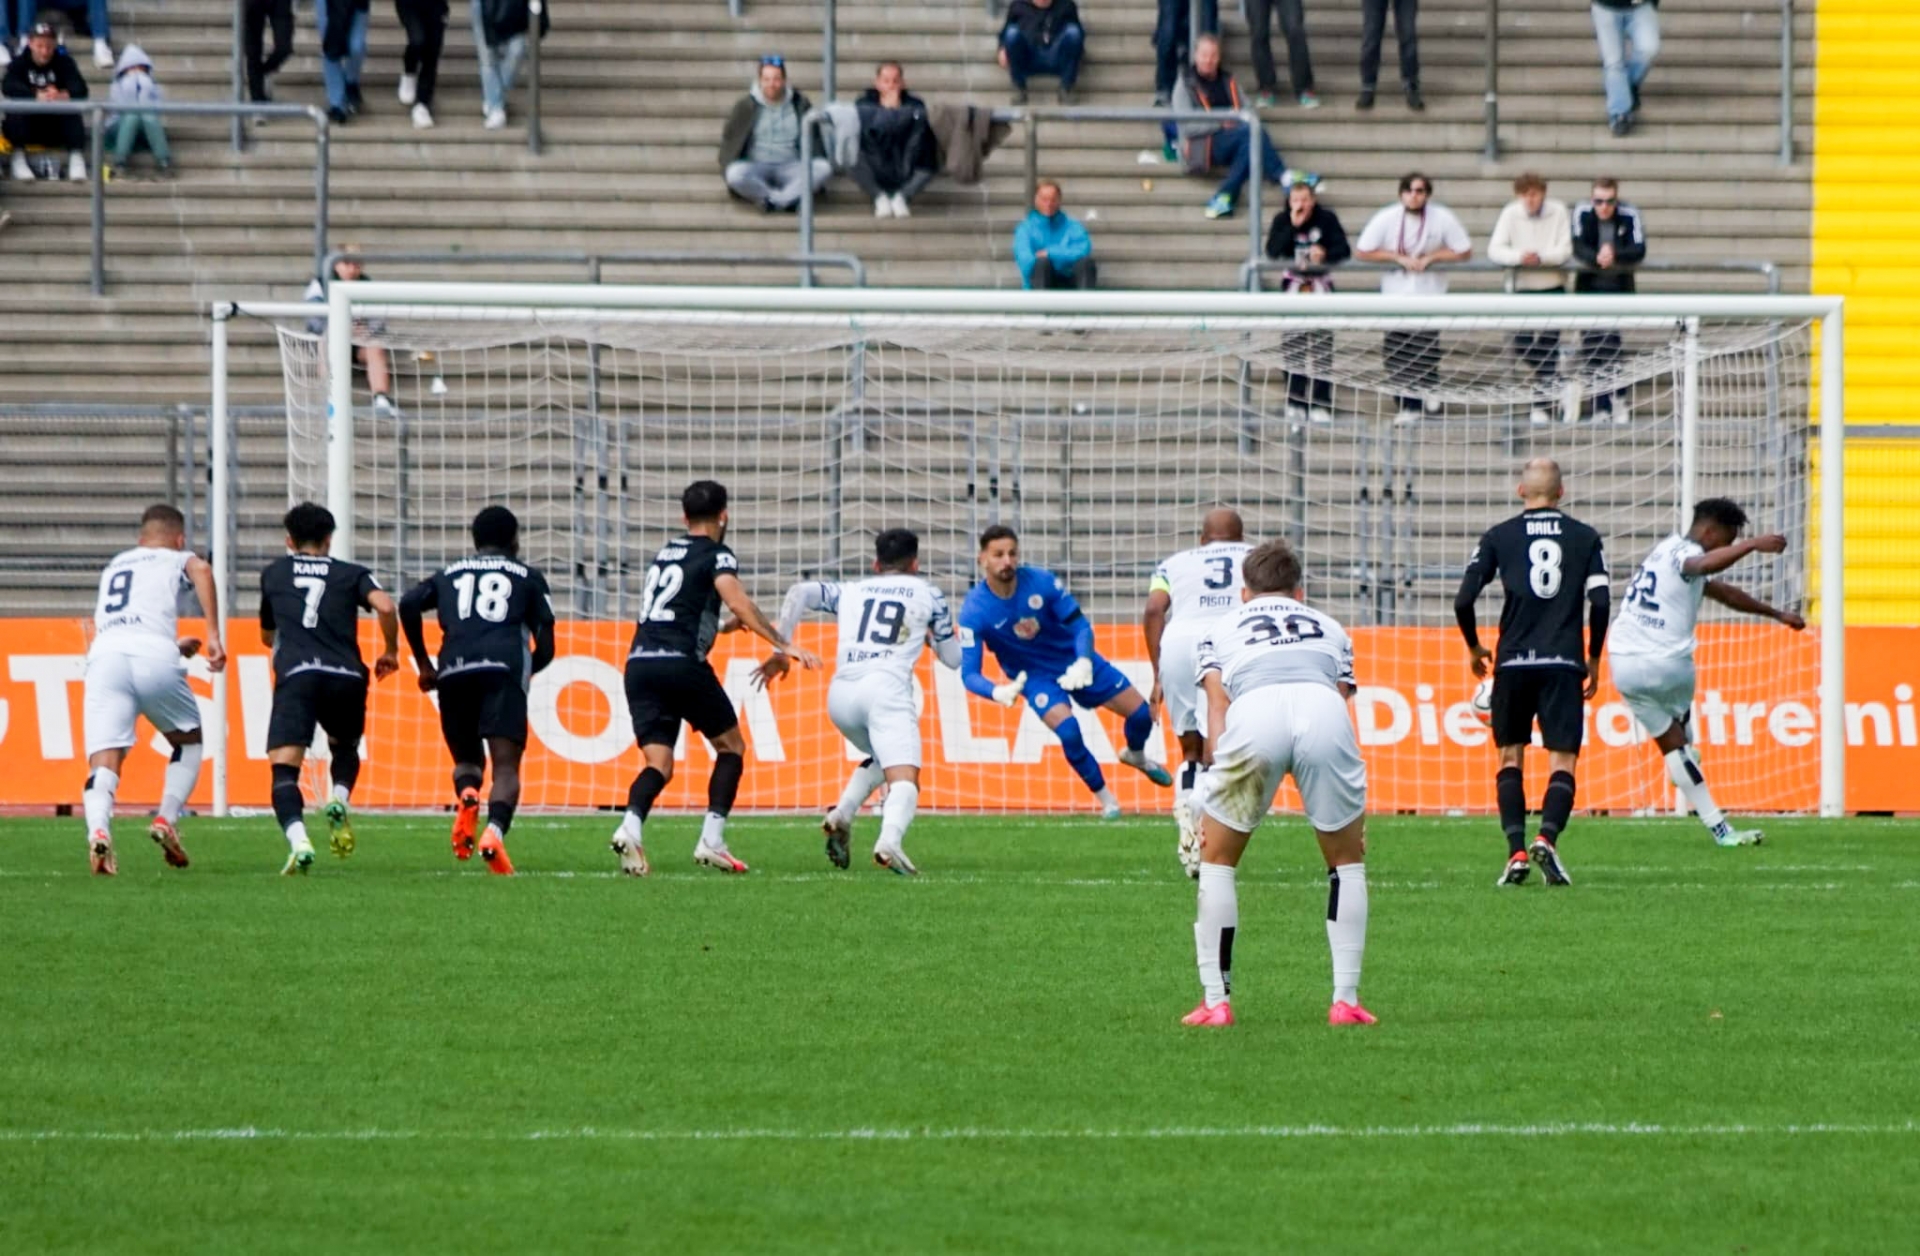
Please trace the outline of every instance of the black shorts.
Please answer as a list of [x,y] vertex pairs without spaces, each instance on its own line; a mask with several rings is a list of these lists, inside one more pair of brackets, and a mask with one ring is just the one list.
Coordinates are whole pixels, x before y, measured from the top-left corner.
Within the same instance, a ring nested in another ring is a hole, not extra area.
[[1564,667],[1543,667],[1496,670],[1491,698],[1491,723],[1496,746],[1529,745],[1536,717],[1545,749],[1577,754],[1582,747],[1584,716],[1584,676]]
[[625,691],[638,745],[675,745],[682,722],[690,724],[710,742],[738,727],[738,716],[733,702],[706,661],[682,657],[629,658],[625,671]]
[[274,685],[267,738],[268,750],[286,746],[310,747],[317,727],[325,730],[330,741],[357,747],[364,732],[368,691],[368,679],[315,670],[300,672]]
[[486,739],[504,739],[524,745],[527,739],[527,694],[517,674],[504,670],[485,670],[441,679],[438,685],[440,723],[445,741],[456,763],[484,764]]

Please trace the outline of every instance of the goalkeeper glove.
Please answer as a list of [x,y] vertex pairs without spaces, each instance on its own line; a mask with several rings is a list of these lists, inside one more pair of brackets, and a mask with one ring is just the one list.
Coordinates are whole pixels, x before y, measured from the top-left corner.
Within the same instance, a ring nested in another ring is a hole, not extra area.
[[1061,688],[1070,691],[1081,689],[1093,684],[1093,665],[1091,659],[1083,657],[1077,659],[1056,679]]
[[1026,682],[1026,673],[1022,671],[1009,681],[993,687],[992,697],[995,702],[1004,706],[1011,706],[1019,701]]

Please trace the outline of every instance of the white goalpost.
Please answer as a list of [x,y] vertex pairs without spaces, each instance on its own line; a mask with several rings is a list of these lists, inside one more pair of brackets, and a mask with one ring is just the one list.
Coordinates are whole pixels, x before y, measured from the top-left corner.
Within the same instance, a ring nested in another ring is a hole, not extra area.
[[[1605,537],[1617,604],[1634,566],[1706,496],[1733,496],[1761,529],[1789,537],[1787,554],[1744,561],[1728,578],[1776,605],[1805,608],[1808,633],[1705,611],[1694,732],[1717,796],[1729,810],[1842,813],[1846,794],[1842,314],[1837,297],[1749,297],[1026,292],[341,281],[329,289],[324,336],[304,329],[319,305],[243,307],[275,324],[286,397],[284,477],[236,473],[226,409],[229,306],[214,311],[213,533],[224,606],[245,617],[287,501],[322,500],[340,524],[334,547],[399,590],[466,551],[465,525],[482,505],[503,501],[522,518],[524,556],[548,574],[561,620],[559,657],[529,695],[533,740],[523,772],[528,806],[578,809],[619,804],[636,765],[619,676],[647,563],[678,525],[678,492],[691,479],[718,478],[733,494],[731,535],[750,593],[770,609],[793,580],[861,575],[877,530],[906,525],[921,534],[923,568],[957,606],[974,580],[975,537],[991,522],[1017,529],[1025,561],[1060,573],[1095,622],[1100,648],[1146,692],[1153,683],[1138,624],[1153,566],[1194,539],[1204,509],[1235,506],[1254,540],[1286,535],[1303,554],[1309,598],[1354,630],[1362,690],[1354,705],[1376,810],[1491,812],[1493,751],[1466,702],[1473,686],[1451,608],[1461,568],[1481,531],[1518,510],[1512,484],[1527,456],[1556,456],[1568,475],[1567,509]],[[978,702],[929,658],[920,667],[930,807],[1071,813],[1089,805],[1037,718]],[[741,708],[750,751],[742,807],[813,810],[836,797],[849,752],[824,715],[825,678],[799,675],[762,694],[745,683],[756,658],[744,635],[722,638],[713,662]],[[448,789],[437,720],[408,667],[374,695],[359,801],[375,808],[439,805]],[[1605,678],[1588,714],[1580,806],[1620,813],[1663,813],[1676,804],[1663,767]],[[210,728],[218,810],[254,793],[262,665],[242,657],[216,687],[216,717],[237,710],[244,728]],[[356,347],[385,355],[396,410],[373,412]],[[1118,773],[1129,810],[1165,811],[1171,797]],[[1090,749],[1111,761],[1119,724],[1082,714]],[[705,771],[680,773],[662,805],[690,804]],[[1487,591],[1478,618],[1490,636],[1500,595]],[[697,737],[680,751],[699,765],[707,750]],[[1163,728],[1148,753],[1175,753]]]

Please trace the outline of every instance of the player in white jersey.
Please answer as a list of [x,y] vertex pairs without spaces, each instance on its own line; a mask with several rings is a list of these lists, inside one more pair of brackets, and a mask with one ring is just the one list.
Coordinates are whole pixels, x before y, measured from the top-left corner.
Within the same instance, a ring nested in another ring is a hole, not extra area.
[[[153,505],[144,512],[136,546],[117,555],[102,571],[84,682],[84,733],[90,769],[83,796],[90,864],[97,875],[115,875],[117,866],[111,838],[111,819],[122,766],[136,739],[136,719],[144,714],[174,748],[165,773],[160,807],[149,832],[171,866],[183,868],[189,864],[175,827],[198,776],[203,753],[199,706],[186,680],[186,660],[203,649],[213,672],[223,671],[227,658],[218,634],[217,597],[211,566],[185,549],[185,517],[170,505]],[[205,641],[177,637],[177,600],[187,584],[196,592],[208,626]]]
[[1180,833],[1178,849],[1181,862],[1190,877],[1198,877],[1199,843],[1186,802],[1208,760],[1196,648],[1214,621],[1240,605],[1241,563],[1252,546],[1244,541],[1243,519],[1232,509],[1217,508],[1203,517],[1199,547],[1171,555],[1155,569],[1142,621],[1146,647],[1156,678],[1150,704],[1165,707],[1167,718],[1180,744],[1184,764],[1175,779],[1175,814]]
[[[839,801],[827,811],[823,821],[828,858],[839,868],[848,868],[852,822],[870,795],[885,782],[881,832],[873,853],[875,863],[903,876],[918,873],[901,846],[917,806],[922,744],[913,694],[913,673],[924,644],[932,646],[941,664],[958,669],[962,653],[950,609],[942,592],[918,573],[918,536],[906,529],[888,529],[876,537],[875,575],[856,582],[803,581],[789,588],[778,630],[789,641],[802,615],[812,610],[837,616],[839,642],[835,673],[828,690],[828,713],[835,726],[866,758],[855,768]],[[776,652],[754,673],[755,684],[764,685],[789,670],[785,654]]]
[[1230,1000],[1231,955],[1238,924],[1236,870],[1251,834],[1268,812],[1283,777],[1292,776],[1330,871],[1326,930],[1332,957],[1333,999],[1327,1019],[1333,1026],[1374,1024],[1377,1019],[1360,1006],[1357,994],[1369,911],[1364,859],[1366,776],[1347,702],[1355,687],[1352,644],[1339,623],[1302,603],[1301,564],[1288,542],[1272,539],[1244,558],[1244,602],[1237,612],[1217,620],[1198,650],[1214,761],[1195,795],[1202,837],[1195,944],[1204,999],[1182,1023],[1215,1028],[1234,1024]]
[[1710,578],[1751,553],[1779,554],[1787,547],[1785,537],[1775,534],[1738,538],[1748,521],[1743,509],[1727,498],[1712,498],[1697,503],[1687,535],[1672,535],[1657,545],[1635,572],[1609,638],[1614,681],[1632,713],[1653,738],[1666,763],[1669,776],[1720,846],[1758,845],[1764,837],[1760,830],[1736,830],[1714,802],[1688,735],[1695,684],[1695,626],[1702,599],[1709,598],[1736,611],[1776,620],[1798,632],[1806,627],[1798,613],[1775,609],[1725,581]]

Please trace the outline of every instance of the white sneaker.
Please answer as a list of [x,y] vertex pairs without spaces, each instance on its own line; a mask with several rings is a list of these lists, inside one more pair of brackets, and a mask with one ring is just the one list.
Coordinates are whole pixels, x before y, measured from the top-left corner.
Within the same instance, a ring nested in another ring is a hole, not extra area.
[[1631,414],[1630,409],[1622,399],[1616,402],[1612,412],[1612,422],[1616,425],[1628,425],[1631,421]]
[[1317,424],[1329,424],[1333,422],[1333,413],[1329,408],[1321,407],[1315,407],[1310,410],[1309,415],[1310,422]]
[[1440,399],[1432,396],[1423,398],[1422,405],[1426,414],[1430,416],[1439,416],[1443,411],[1443,405]]
[[434,125],[434,119],[427,105],[419,102],[412,105],[411,116],[412,124],[415,129],[431,129]]
[[911,211],[907,200],[899,193],[894,193],[891,198],[892,215],[896,218],[903,219],[911,217]]
[[878,219],[889,218],[893,216],[892,199],[888,196],[883,194],[875,197],[874,202],[874,217]]
[[17,150],[13,153],[10,169],[11,178],[16,181],[23,182],[29,182],[35,180],[36,176],[23,151]]
[[505,108],[498,108],[484,112],[484,127],[488,130],[497,130],[502,129],[506,126],[507,116]]
[[1551,416],[1547,408],[1543,406],[1536,405],[1529,411],[1529,423],[1534,426],[1545,426],[1551,422]]
[[376,394],[373,401],[373,411],[378,416],[388,418],[397,418],[399,413],[396,405],[385,394]]
[[619,856],[621,872],[627,876],[644,877],[649,874],[650,868],[640,839],[628,836],[618,830],[610,844],[611,849]]
[[1285,416],[1289,421],[1298,422],[1306,421],[1308,417],[1308,411],[1306,407],[1292,403],[1288,403],[1285,408]]
[[107,40],[100,38],[95,38],[93,42],[92,57],[95,66],[102,69],[112,69],[115,63],[115,58],[112,48]]
[[417,75],[403,73],[399,80],[397,93],[399,101],[403,104],[412,105],[417,101]]
[[1416,424],[1421,421],[1422,414],[1421,409],[1404,407],[1397,412],[1394,422],[1397,425],[1405,425]]
[[86,182],[88,178],[88,171],[83,154],[77,151],[70,152],[68,167],[68,180],[75,182]]

